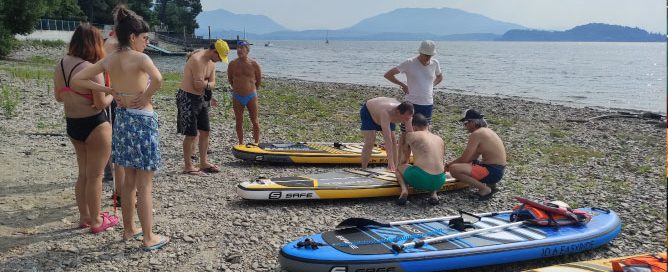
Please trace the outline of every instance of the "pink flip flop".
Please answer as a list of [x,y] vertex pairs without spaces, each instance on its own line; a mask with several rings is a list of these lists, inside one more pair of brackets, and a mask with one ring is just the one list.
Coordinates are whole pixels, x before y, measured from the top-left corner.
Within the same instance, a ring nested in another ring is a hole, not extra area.
[[118,224],[119,223],[119,219],[115,216],[113,215],[109,215],[109,214],[105,212],[100,214],[102,218],[102,223],[100,226],[96,227],[91,226],[90,228],[91,232],[92,233],[96,234],[104,231]]

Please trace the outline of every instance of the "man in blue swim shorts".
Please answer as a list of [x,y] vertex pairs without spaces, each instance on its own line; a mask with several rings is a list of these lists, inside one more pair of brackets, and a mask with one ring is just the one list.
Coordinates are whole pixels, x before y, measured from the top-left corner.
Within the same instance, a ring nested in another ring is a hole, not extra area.
[[428,130],[429,122],[425,116],[417,112],[413,117],[412,122],[405,125],[406,129],[406,143],[410,146],[413,151],[414,157],[414,164],[403,164],[398,167],[397,174],[397,179],[401,188],[401,193],[399,198],[396,203],[399,205],[405,205],[407,201],[408,189],[406,184],[417,190],[432,192],[427,202],[433,205],[439,204],[437,193],[445,183],[446,177],[444,170],[445,147],[442,138],[432,133]]
[[394,98],[382,97],[378,97],[369,100],[360,108],[361,128],[364,140],[361,156],[361,166],[364,170],[368,166],[368,162],[376,139],[376,132],[381,131],[383,135],[388,161],[387,169],[392,172],[396,171],[396,164],[398,157],[396,150],[397,146],[397,142],[394,134],[395,124],[393,123],[400,122],[405,123],[411,120],[413,113],[413,105],[409,102],[400,102]]
[[487,127],[487,123],[484,119],[482,114],[472,109],[465,110],[464,117],[459,121],[463,122],[464,127],[470,134],[468,143],[462,155],[458,158],[446,164],[446,169],[448,169],[454,178],[472,185],[478,189],[478,199],[482,201],[490,199],[497,190],[496,185],[503,176],[506,164],[506,153],[504,145],[501,139],[494,131]]
[[249,57],[250,45],[247,41],[239,41],[237,45],[237,52],[238,58],[229,63],[227,72],[228,76],[228,81],[232,88],[231,92],[236,125],[235,128],[239,144],[244,144],[243,119],[244,109],[248,108],[249,115],[252,125],[254,143],[259,145],[260,139],[260,127],[258,117],[258,97],[257,92],[261,85],[261,67],[255,60]]

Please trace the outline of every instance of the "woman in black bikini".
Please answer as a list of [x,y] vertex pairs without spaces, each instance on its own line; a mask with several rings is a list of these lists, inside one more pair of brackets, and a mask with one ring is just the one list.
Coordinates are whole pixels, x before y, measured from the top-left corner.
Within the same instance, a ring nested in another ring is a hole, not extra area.
[[[70,81],[73,75],[103,58],[104,56],[102,35],[98,29],[88,24],[82,24],[74,31],[69,47],[68,53],[56,65],[54,78],[55,96],[56,100],[63,103],[67,126],[67,133],[75,149],[78,167],[78,176],[75,188],[76,200],[80,215],[79,228],[89,228],[94,233],[102,232],[118,223],[118,217],[101,212],[102,174],[111,152],[111,127],[103,110],[112,102],[113,97],[99,92],[93,92],[89,90],[73,89],[70,85]],[[102,73],[95,78],[100,84],[104,82]]]

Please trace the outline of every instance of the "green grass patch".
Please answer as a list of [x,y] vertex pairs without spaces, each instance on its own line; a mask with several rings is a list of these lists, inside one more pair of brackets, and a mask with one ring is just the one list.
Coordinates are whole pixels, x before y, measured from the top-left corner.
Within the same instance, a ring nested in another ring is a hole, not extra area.
[[454,153],[457,157],[464,153],[465,146],[461,145],[453,144],[454,145],[449,145],[450,148],[452,153]]
[[509,189],[512,196],[513,195],[517,195],[519,196],[524,195],[527,189],[525,185],[522,183],[516,180],[512,179],[508,179],[503,181],[503,188],[505,189]]
[[[359,130],[358,114],[360,105],[366,98],[361,94],[340,95],[339,91],[321,90],[298,90],[289,85],[277,84],[271,81],[267,81],[264,88],[260,90],[260,120],[264,133],[270,133],[277,138],[292,141],[303,141],[307,139],[313,141],[362,141],[361,134]],[[268,132],[273,127],[290,127],[290,130],[280,130]]]
[[512,127],[515,123],[512,119],[500,117],[491,117],[493,118],[488,118],[487,121],[491,124],[496,125],[494,126],[508,128]]
[[182,79],[183,78],[182,73],[178,72],[164,72],[166,73],[162,73],[163,80],[166,81],[175,81],[180,82]]
[[24,41],[20,41],[19,44],[20,47],[27,46],[42,47],[59,48],[65,47],[68,45],[66,42],[59,40],[26,40]]
[[630,193],[632,189],[632,185],[629,181],[613,178],[604,178],[609,181],[610,186],[605,189],[610,193],[606,200],[611,204],[613,208],[616,208],[620,201],[620,195],[625,195]]
[[549,129],[548,128],[548,132],[551,137],[558,138],[565,138],[571,134],[569,131],[561,129],[553,128]]
[[42,118],[40,118],[35,124],[37,131],[41,132],[45,132],[57,130],[64,126],[62,122],[58,122],[55,120],[49,120]]
[[174,97],[182,79],[182,73],[174,72],[167,72],[162,74],[163,79],[163,83],[160,89],[156,94],[156,96],[163,97]]
[[610,178],[611,183],[610,190],[611,191],[617,194],[627,194],[631,192],[632,188],[632,183],[626,180],[619,179],[615,178]]
[[591,149],[568,145],[562,144],[557,144],[542,148],[542,152],[547,155],[547,158],[550,163],[557,164],[582,164],[587,160],[591,158],[599,158],[605,155],[601,152]]
[[17,65],[0,65],[0,70],[8,72],[12,77],[26,81],[27,80],[35,80],[40,81],[53,79],[53,69],[38,66],[24,65]]
[[507,154],[507,159],[508,163],[517,164],[530,164],[544,156],[544,152],[541,150],[540,137],[535,131],[527,131],[524,138],[522,143],[512,147],[506,146]]
[[19,90],[13,87],[6,85],[2,85],[0,91],[0,106],[3,110],[6,117],[11,117],[15,116],[16,109],[21,101],[21,95]]
[[653,167],[649,165],[639,165],[635,172],[639,174],[643,174],[651,172],[651,171]]
[[584,181],[571,183],[572,188],[578,193],[583,194],[588,191],[595,191],[597,184],[597,182],[593,179],[587,179]]
[[55,65],[57,60],[53,59],[49,57],[43,56],[33,56],[28,59],[28,63],[51,68]]

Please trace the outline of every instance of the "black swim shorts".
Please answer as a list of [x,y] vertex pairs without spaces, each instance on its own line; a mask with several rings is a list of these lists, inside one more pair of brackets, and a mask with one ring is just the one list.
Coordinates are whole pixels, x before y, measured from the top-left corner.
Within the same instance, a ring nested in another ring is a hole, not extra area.
[[187,136],[198,136],[197,130],[210,131],[210,125],[208,108],[208,104],[202,95],[197,95],[183,91],[184,90],[179,89],[176,95],[177,115],[177,132]]

